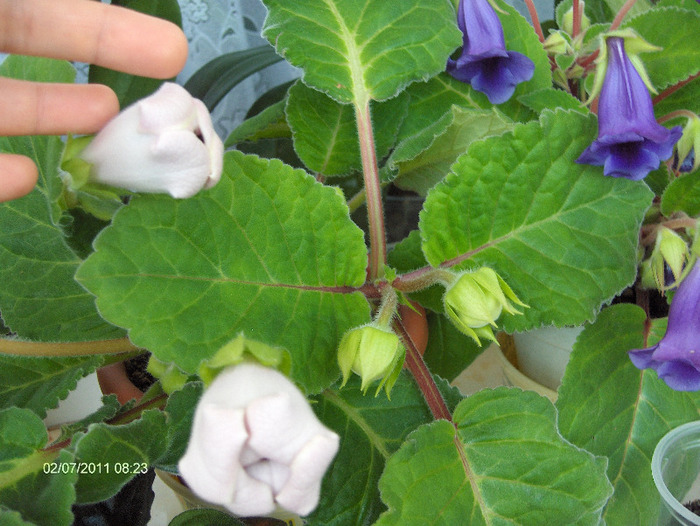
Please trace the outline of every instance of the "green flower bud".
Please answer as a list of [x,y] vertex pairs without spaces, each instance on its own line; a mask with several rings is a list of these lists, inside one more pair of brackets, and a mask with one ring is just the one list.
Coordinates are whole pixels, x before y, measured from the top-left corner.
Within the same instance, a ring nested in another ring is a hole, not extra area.
[[700,119],[696,114],[688,119],[687,123],[683,130],[683,133],[676,146],[679,162],[679,164],[682,164],[692,151],[694,154],[693,162],[688,171],[695,171],[700,165]]
[[680,277],[684,267],[690,256],[689,248],[685,241],[676,233],[672,230],[662,226],[659,229],[656,239],[655,245],[651,255],[648,260],[643,263],[642,268],[642,281],[644,285],[650,287],[655,286],[658,290],[662,291],[668,288],[665,276],[665,265],[668,265],[673,275],[674,282],[678,281]]
[[461,273],[447,289],[443,298],[445,310],[450,319],[460,331],[472,338],[480,345],[480,337],[496,341],[491,326],[496,327],[495,321],[500,317],[503,310],[511,314],[521,314],[513,304],[528,307],[517,298],[513,291],[497,273],[489,268],[483,267],[475,271]]
[[377,392],[384,386],[388,395],[399,374],[405,357],[405,349],[396,334],[389,329],[381,327],[375,324],[369,324],[364,326],[353,328],[344,335],[340,343],[338,354],[338,361],[343,377],[343,385],[347,382],[352,371],[362,378],[361,388],[364,393],[370,384],[376,380],[381,379]]
[[571,50],[571,46],[565,35],[559,31],[554,31],[546,39],[544,43],[544,48],[547,53],[551,55],[559,55],[564,54]]

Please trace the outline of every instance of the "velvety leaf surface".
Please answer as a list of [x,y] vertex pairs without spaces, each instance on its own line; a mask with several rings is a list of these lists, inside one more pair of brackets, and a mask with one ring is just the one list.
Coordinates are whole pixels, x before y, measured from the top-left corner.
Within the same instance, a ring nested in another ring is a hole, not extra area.
[[70,526],[73,521],[71,506],[75,500],[75,492],[73,485],[77,478],[77,474],[68,470],[64,473],[59,470],[55,473],[45,472],[45,466],[51,466],[53,462],[72,462],[72,456],[68,451],[52,452],[41,449],[46,445],[48,438],[47,432],[40,418],[28,409],[11,408],[0,411],[0,510],[0,523],[4,524],[7,516],[7,524],[32,524],[36,526]]
[[[97,314],[92,297],[72,279],[80,260],[67,244],[61,222],[61,213],[56,203],[62,185],[58,175],[58,166],[64,145],[59,137],[47,136],[27,137],[0,137],[0,152],[26,155],[37,162],[39,175],[37,188],[25,197],[0,204],[0,283],[0,311],[5,324],[20,336],[31,340],[50,341],[93,340],[120,337],[123,332],[104,322]],[[44,59],[10,56],[0,66],[0,75],[20,79],[47,82],[72,82],[76,71],[66,62]]]
[[[410,431],[432,419],[430,411],[412,379],[404,372],[391,391],[391,400],[387,400],[383,392],[376,397],[361,394],[359,377],[355,376],[339,391],[326,390],[312,406],[323,423],[340,435],[340,449],[329,471],[325,476],[322,488],[322,497],[318,507],[308,518],[309,523],[315,525],[359,525],[372,523],[384,509],[377,490],[377,483],[387,460],[399,447]],[[455,404],[455,393],[443,385],[444,396]]]
[[[328,176],[345,175],[361,169],[361,161],[357,128],[354,107],[341,104],[315,89],[310,88],[301,82],[297,82],[289,91],[286,108],[287,121],[292,131],[295,150],[299,157],[310,170]],[[387,101],[371,105],[374,127],[375,152],[378,159],[383,158],[394,143],[396,135],[406,113],[409,100],[404,96],[398,96]]]
[[447,58],[461,43],[461,33],[458,29],[454,12],[448,0],[404,0],[400,2],[387,2],[383,0],[355,0],[348,2],[335,2],[331,0],[311,0],[293,5],[284,0],[264,0],[269,13],[262,33],[290,63],[304,69],[304,82],[343,103],[353,102],[364,106],[370,99],[381,100],[393,97],[404,87],[414,81],[428,78],[444,70]]
[[0,355],[0,408],[12,406],[30,409],[43,418],[46,414],[46,410],[57,406],[59,400],[63,399],[76,387],[78,380],[94,371],[102,362],[101,357],[77,358],[45,358],[23,357]]
[[700,214],[700,170],[696,172],[682,176],[672,181],[664,192],[661,203],[661,207],[664,214],[669,214],[673,212],[682,211],[691,216],[695,216]]
[[183,456],[188,444],[191,431],[191,427],[195,409],[203,391],[203,384],[199,382],[193,382],[185,385],[182,389],[170,394],[165,410],[168,424],[167,445],[167,451],[158,461],[158,467],[176,473],[178,460]]
[[95,251],[80,268],[76,278],[97,297],[98,308],[104,317],[129,330],[131,341],[152,351],[161,361],[174,362],[185,372],[195,372],[201,360],[212,356],[219,348],[242,332],[252,338],[287,348],[292,355],[294,378],[306,389],[317,392],[338,377],[335,355],[338,341],[348,328],[368,322],[369,305],[357,288],[364,283],[367,254],[362,232],[351,222],[345,202],[334,189],[320,185],[307,174],[278,162],[232,152],[226,154],[223,178],[217,186],[190,199],[178,201],[164,196],[139,196],[117,214],[112,224],[95,241]]
[[647,346],[644,341],[645,316],[643,310],[633,305],[620,304],[604,309],[593,324],[585,328],[577,340],[559,392],[557,403],[560,431],[569,441],[595,454],[609,458],[607,474],[616,491],[605,508],[604,517],[608,524],[655,524],[661,504],[660,499],[649,497],[657,494],[651,475],[651,459],[655,446],[665,433],[686,422],[699,419],[697,408],[690,394],[673,391],[650,370],[639,371],[630,360],[626,351]]
[[381,497],[390,509],[378,520],[377,525],[464,524],[508,524],[531,525],[554,524],[597,524],[603,506],[612,490],[605,476],[605,462],[565,441],[557,431],[555,409],[548,400],[534,393],[508,388],[493,390],[484,390],[463,400],[454,412],[456,427],[444,420],[425,425],[412,433],[402,447],[389,460],[380,482]]
[[636,274],[636,249],[640,222],[652,196],[646,185],[622,179],[604,177],[600,168],[574,163],[575,159],[596,135],[595,119],[576,112],[544,112],[540,121],[516,126],[513,133],[476,142],[454,165],[450,174],[429,193],[420,222],[424,252],[429,263],[462,269],[487,265],[500,273],[522,301],[531,306],[520,316],[501,316],[506,331],[523,330],[544,324],[568,325],[580,323],[593,317],[596,309],[633,281]]
[[453,106],[447,117],[439,120],[440,124],[430,128],[426,133],[434,134],[430,146],[416,154],[415,146],[424,141],[418,140],[406,141],[396,147],[388,163],[395,166],[398,171],[395,182],[401,188],[414,191],[423,196],[449,172],[451,166],[458,157],[467,150],[469,145],[476,140],[504,133],[511,130],[513,126],[511,121],[495,110],[471,110]]
[[652,82],[657,89],[662,89],[686,79],[700,71],[700,13],[673,7],[649,10],[629,20],[625,25],[633,28],[647,41],[664,49],[657,52],[644,53],[641,58]]
[[143,412],[141,418],[124,425],[95,424],[89,427],[86,433],[75,437],[71,447],[75,453],[75,462],[101,466],[101,473],[81,473],[75,486],[78,503],[87,503],[105,500],[115,494],[130,480],[136,475],[144,472],[165,453],[167,442],[166,416],[161,410],[148,410]]

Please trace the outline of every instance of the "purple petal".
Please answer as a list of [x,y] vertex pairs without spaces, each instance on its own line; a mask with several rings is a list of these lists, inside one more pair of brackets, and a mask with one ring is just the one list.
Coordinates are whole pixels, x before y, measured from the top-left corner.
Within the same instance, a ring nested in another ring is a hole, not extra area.
[[464,44],[461,56],[457,59],[448,59],[446,71],[458,80],[471,84],[473,88],[485,94],[492,104],[499,104],[508,100],[512,95],[517,84],[531,79],[534,73],[534,63],[523,54],[512,51],[506,51],[502,26],[496,13],[487,0],[461,0],[458,11],[458,24],[464,35]]
[[668,130],[656,122],[651,98],[644,82],[634,66],[625,53],[624,44],[624,39],[620,37],[612,37],[607,39],[608,63],[600,97],[598,113],[599,117],[599,135],[619,135],[631,132],[656,142],[664,142],[668,137]]
[[700,390],[700,263],[696,262],[693,268],[679,286],[670,308],[666,333],[660,342],[654,347],[630,351],[629,356],[634,365],[640,369],[651,368],[673,389],[683,391]]

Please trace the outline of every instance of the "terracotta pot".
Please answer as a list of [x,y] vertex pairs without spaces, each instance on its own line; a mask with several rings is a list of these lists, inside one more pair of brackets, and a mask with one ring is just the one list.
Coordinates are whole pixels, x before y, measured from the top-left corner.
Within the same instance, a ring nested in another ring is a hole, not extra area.
[[423,307],[417,303],[411,302],[413,309],[406,305],[399,305],[398,310],[401,319],[418,351],[422,356],[427,348],[428,338],[428,325],[426,313]]
[[97,370],[97,376],[100,388],[104,395],[115,394],[120,404],[124,405],[131,400],[135,399],[137,403],[143,396],[143,392],[134,385],[128,377],[125,366],[123,362],[119,362],[101,368]]

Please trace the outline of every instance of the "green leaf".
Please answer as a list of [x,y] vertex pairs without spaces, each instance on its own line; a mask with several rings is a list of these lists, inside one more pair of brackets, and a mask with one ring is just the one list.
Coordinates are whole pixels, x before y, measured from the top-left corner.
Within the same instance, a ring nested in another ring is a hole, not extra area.
[[75,388],[79,379],[93,372],[102,362],[101,357],[51,358],[45,357],[37,358],[0,355],[0,407],[6,407],[13,406],[30,409],[42,418],[46,417],[46,410],[56,407],[59,401],[65,398],[71,390]]
[[167,416],[168,429],[167,440],[167,451],[158,461],[158,467],[176,473],[178,460],[183,456],[189,441],[192,421],[196,407],[203,390],[203,384],[199,382],[191,382],[169,396],[165,412]]
[[282,60],[268,44],[248,49],[224,54],[212,60],[203,66],[190,77],[184,86],[192,96],[203,101],[207,107],[211,111],[230,90],[251,75],[265,68]]
[[[328,176],[346,175],[362,169],[355,112],[352,106],[340,104],[324,94],[298,82],[290,88],[286,108],[287,121],[292,131],[295,150],[300,158],[310,170]],[[371,104],[373,119],[376,158],[382,159],[388,152],[395,140],[400,125],[407,110],[408,97],[398,96],[388,101]]]
[[[61,224],[61,211],[57,204],[62,185],[57,173],[63,146],[60,137],[34,136],[30,137],[0,137],[0,151],[25,155],[33,159],[38,166],[39,180],[36,188],[23,198],[0,204],[0,283],[0,309],[5,324],[22,337],[39,341],[92,340],[122,336],[121,331],[105,323],[97,313],[92,298],[74,281],[73,276],[80,260],[67,244]],[[76,71],[66,62],[43,59],[10,56],[0,66],[0,75],[21,79],[45,82],[72,82]]]
[[153,352],[160,361],[173,362],[186,373],[194,373],[200,363],[241,332],[266,344],[287,348],[292,356],[292,375],[306,390],[319,392],[337,378],[340,371],[335,367],[337,342],[347,329],[368,322],[369,305],[358,289],[364,283],[367,254],[362,232],[351,222],[344,199],[332,188],[317,183],[310,175],[277,162],[230,151],[226,156],[223,177],[216,187],[187,200],[174,200],[164,196],[139,196],[115,215],[113,222],[95,241],[95,253],[88,258],[77,273],[77,280],[96,295],[101,314],[116,324],[128,328],[132,342]]
[[380,526],[438,524],[450,525],[463,524],[477,525],[496,524],[540,525],[547,524],[597,524],[603,506],[612,491],[606,478],[604,461],[566,442],[557,432],[555,409],[548,400],[534,393],[511,388],[480,391],[463,400],[454,412],[455,425],[443,420],[423,426],[411,434],[399,451],[390,458],[380,482],[382,498],[389,508],[376,524]]
[[447,317],[441,314],[428,312],[429,334],[428,344],[425,352],[424,359],[430,370],[433,374],[438,375],[450,381],[454,380],[460,374],[479,356],[484,349],[476,344],[473,339],[461,333]]
[[444,70],[448,56],[461,43],[461,33],[458,29],[454,12],[448,0],[403,0],[399,2],[387,2],[383,0],[354,0],[350,2],[336,2],[329,0],[314,0],[291,6],[286,0],[264,0],[268,13],[262,33],[288,61],[304,70],[304,82],[342,103],[355,103],[363,107],[370,99],[381,100],[391,98],[411,82],[428,78]]
[[431,145],[415,156],[416,142],[424,143],[423,139],[417,142],[415,137],[398,145],[394,151],[388,163],[390,167],[394,165],[398,171],[395,184],[403,189],[412,190],[423,196],[449,172],[451,166],[458,157],[467,150],[469,145],[476,140],[504,133],[513,129],[513,123],[496,110],[471,110],[453,106],[449,113],[424,132],[432,135]]
[[254,142],[262,139],[291,138],[291,132],[287,124],[284,110],[286,102],[284,100],[273,104],[254,116],[247,119],[232,132],[227,138],[225,142],[225,147],[229,148],[239,143],[249,141]]
[[370,524],[384,509],[378,494],[377,484],[387,458],[398,449],[409,432],[432,419],[429,409],[412,379],[406,374],[401,374],[391,392],[391,401],[382,394],[377,397],[362,395],[359,378],[355,376],[339,391],[327,390],[319,397],[313,407],[320,419],[340,436],[340,449],[331,467],[324,477],[320,502],[315,512],[307,518],[310,524],[325,525]]
[[566,110],[575,110],[585,114],[589,112],[582,102],[574,97],[569,93],[562,90],[551,87],[527,93],[518,97],[518,101],[539,114],[546,109],[555,110],[558,108]]
[[[109,69],[100,66],[90,65],[88,79],[90,83],[95,83],[107,85],[116,93],[121,109],[140,99],[149,95],[158,89],[164,80],[138,76]],[[153,16],[171,21],[182,28],[182,22],[179,4],[177,0],[154,0],[147,2],[140,0],[113,0],[112,3]]]
[[78,474],[67,470],[64,474],[60,471],[53,473],[47,470],[55,460],[59,462],[72,462],[72,455],[64,450],[59,453],[42,450],[48,439],[47,432],[40,418],[28,409],[10,408],[0,412],[0,511],[0,522],[5,525],[5,517],[11,517],[6,524],[23,524],[22,519],[36,526],[70,526],[73,521],[71,506],[75,500],[75,491],[73,487]]
[[434,268],[441,265],[461,269],[488,265],[498,272],[521,300],[530,306],[522,315],[504,315],[501,319],[506,331],[524,330],[542,325],[575,325],[592,318],[599,307],[634,280],[636,273],[636,251],[641,220],[653,196],[645,185],[622,179],[603,177],[601,168],[578,164],[574,161],[596,135],[595,119],[576,112],[544,112],[540,121],[516,126],[514,132],[475,143],[454,165],[452,173],[428,195],[420,221],[424,254]]
[[140,419],[124,425],[92,424],[85,434],[76,436],[71,446],[75,454],[75,462],[85,464],[99,466],[94,473],[85,473],[80,475],[75,487],[79,504],[102,501],[117,493],[119,489],[136,475],[145,471],[165,453],[167,442],[166,437],[167,431],[165,414],[159,410],[148,410],[143,412]]
[[672,181],[666,189],[662,197],[661,206],[662,211],[665,215],[669,215],[674,212],[681,211],[691,216],[695,216],[700,214],[700,170],[696,172],[682,176]]
[[623,26],[633,28],[647,41],[662,48],[659,52],[644,53],[641,58],[652,82],[657,89],[663,89],[700,72],[700,13],[671,7],[651,9],[627,21]]
[[587,326],[578,338],[560,388],[557,403],[560,431],[571,442],[597,455],[606,456],[609,460],[607,474],[616,491],[603,513],[608,524],[655,524],[661,505],[660,499],[649,497],[657,494],[651,475],[650,463],[654,448],[662,436],[671,429],[681,424],[698,418],[697,408],[689,394],[670,390],[651,370],[643,372],[635,368],[626,351],[644,347],[645,313],[634,305],[619,304],[603,310],[594,324]]

